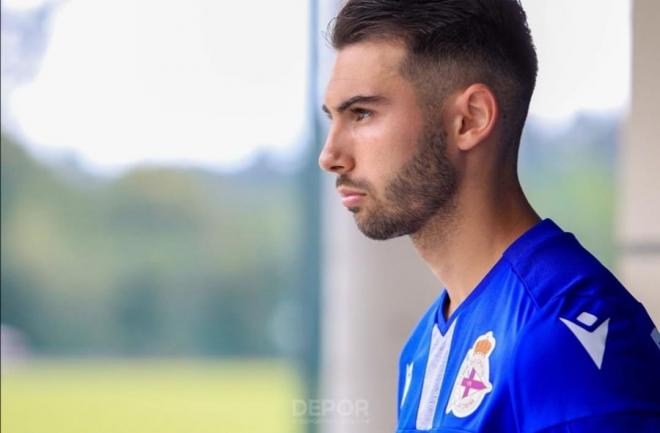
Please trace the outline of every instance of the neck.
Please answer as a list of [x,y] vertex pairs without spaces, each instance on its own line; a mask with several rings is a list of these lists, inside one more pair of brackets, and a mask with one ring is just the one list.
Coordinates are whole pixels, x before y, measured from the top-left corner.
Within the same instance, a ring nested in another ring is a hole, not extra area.
[[436,214],[422,229],[411,236],[416,250],[427,263],[435,275],[445,286],[448,293],[449,304],[444,306],[446,318],[463,302],[500,258],[505,249],[521,235],[540,220],[526,199],[516,178],[511,188],[497,193],[478,188],[458,190],[450,207],[444,212]]

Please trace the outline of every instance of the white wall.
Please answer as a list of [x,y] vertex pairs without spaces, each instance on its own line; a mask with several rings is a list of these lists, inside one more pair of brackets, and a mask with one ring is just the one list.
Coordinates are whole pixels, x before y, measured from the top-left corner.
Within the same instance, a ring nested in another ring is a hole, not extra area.
[[619,271],[624,283],[647,308],[657,326],[660,322],[660,113],[658,109],[660,98],[660,54],[660,3],[656,0],[634,0],[633,7],[632,94],[630,115],[623,145],[620,150],[618,237],[621,248]]

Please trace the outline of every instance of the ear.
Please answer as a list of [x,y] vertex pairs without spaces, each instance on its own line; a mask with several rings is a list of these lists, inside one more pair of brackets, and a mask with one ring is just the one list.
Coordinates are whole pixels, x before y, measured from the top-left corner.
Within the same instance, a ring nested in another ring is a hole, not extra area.
[[449,109],[451,134],[458,149],[464,151],[469,151],[485,140],[492,134],[499,112],[495,95],[489,87],[483,84],[473,84],[455,95]]

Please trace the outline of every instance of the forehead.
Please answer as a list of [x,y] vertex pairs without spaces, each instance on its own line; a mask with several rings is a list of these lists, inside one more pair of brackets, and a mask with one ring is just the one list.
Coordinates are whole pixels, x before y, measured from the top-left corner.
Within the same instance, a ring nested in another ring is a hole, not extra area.
[[401,76],[400,67],[406,53],[405,47],[400,43],[385,41],[369,41],[348,45],[337,52],[330,79],[326,89],[326,104],[333,108],[344,100],[357,95],[386,95],[406,85],[406,80]]

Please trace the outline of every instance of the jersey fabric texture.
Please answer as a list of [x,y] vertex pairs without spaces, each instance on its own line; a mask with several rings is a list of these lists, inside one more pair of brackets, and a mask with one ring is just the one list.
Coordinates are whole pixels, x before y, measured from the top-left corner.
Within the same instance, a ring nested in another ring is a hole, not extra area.
[[551,220],[545,219],[527,231],[512,244],[464,302],[446,320],[442,310],[448,294],[444,291],[423,317],[403,348],[399,362],[398,432],[487,433],[660,433],[660,335],[645,310],[603,265],[582,247],[573,235],[563,231]]

